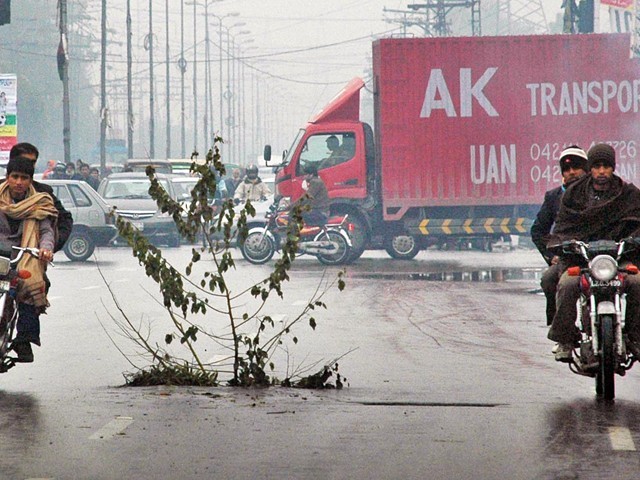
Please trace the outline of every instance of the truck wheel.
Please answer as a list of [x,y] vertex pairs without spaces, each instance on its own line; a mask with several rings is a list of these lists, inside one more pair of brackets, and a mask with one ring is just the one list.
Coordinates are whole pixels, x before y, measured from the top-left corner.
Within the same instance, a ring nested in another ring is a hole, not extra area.
[[401,233],[385,238],[385,249],[392,258],[397,259],[409,260],[414,258],[419,252],[421,248],[418,239],[413,235],[405,233]]
[[72,261],[85,261],[92,255],[95,249],[95,244],[89,233],[85,231],[76,231],[71,233],[63,249],[66,256]]
[[359,214],[349,214],[347,221],[352,224],[354,228],[349,233],[352,245],[349,257],[346,263],[350,263],[358,259],[363,253],[370,239],[370,233],[366,221]]

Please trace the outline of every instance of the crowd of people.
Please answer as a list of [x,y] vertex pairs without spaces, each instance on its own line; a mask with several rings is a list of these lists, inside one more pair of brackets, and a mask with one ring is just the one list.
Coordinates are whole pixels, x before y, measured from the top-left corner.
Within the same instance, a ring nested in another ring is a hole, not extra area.
[[90,185],[95,190],[97,190],[101,179],[100,171],[97,167],[93,167],[79,159],[78,159],[76,163],[70,162],[69,163],[57,162],[54,160],[50,160],[47,165],[47,169],[43,172],[42,179],[64,179],[84,181]]

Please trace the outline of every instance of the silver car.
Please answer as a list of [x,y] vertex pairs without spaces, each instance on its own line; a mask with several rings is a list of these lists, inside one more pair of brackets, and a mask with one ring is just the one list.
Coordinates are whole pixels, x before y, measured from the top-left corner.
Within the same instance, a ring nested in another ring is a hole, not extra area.
[[[154,244],[162,244],[172,247],[180,246],[180,235],[172,218],[159,210],[156,202],[149,194],[150,181],[146,174],[141,172],[123,172],[112,174],[102,180],[97,191],[111,206],[116,208],[118,216],[127,220],[140,231]],[[157,178],[162,186],[172,198],[177,199],[170,179],[171,175],[158,174]]]
[[114,218],[110,214],[110,208],[103,198],[84,181],[72,180],[46,180],[42,182],[52,187],[54,195],[60,200],[63,205],[72,215],[74,222],[72,231],[63,249],[66,256],[73,261],[85,261],[92,255],[96,246],[107,246],[118,236]]

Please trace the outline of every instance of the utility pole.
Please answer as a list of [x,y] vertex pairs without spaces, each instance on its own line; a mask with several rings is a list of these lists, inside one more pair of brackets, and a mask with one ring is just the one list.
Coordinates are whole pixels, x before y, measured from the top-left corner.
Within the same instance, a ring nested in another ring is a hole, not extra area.
[[181,0],[181,55],[178,64],[181,74],[181,158],[186,158],[185,121],[185,84],[186,62],[184,56],[184,0]]
[[197,87],[197,4],[194,0],[193,5],[193,103],[194,107],[193,118],[193,133],[194,139],[193,148],[197,153],[198,147],[198,110]]
[[133,132],[134,118],[133,109],[132,86],[132,30],[131,7],[131,0],[127,0],[126,24],[127,36],[127,138],[128,158],[133,158]]
[[59,71],[63,87],[63,135],[64,157],[66,163],[71,162],[70,145],[70,105],[69,86],[68,63],[68,34],[67,11],[67,0],[60,0],[60,44],[58,53]]
[[154,112],[155,108],[154,89],[153,51],[153,17],[152,12],[153,4],[153,0],[149,0],[149,30],[148,39],[149,61],[150,102],[149,121],[149,139],[150,143],[149,154],[152,159],[155,158],[155,125]]
[[106,40],[107,30],[106,26],[107,22],[107,0],[102,0],[101,23],[101,49],[100,90],[101,94],[100,123],[100,159],[101,171],[105,173],[106,167],[106,136],[107,116],[106,93],[106,54],[107,42]]
[[171,158],[171,118],[170,95],[170,54],[169,31],[169,0],[165,0],[165,23],[166,51],[165,53],[166,91],[166,159]]

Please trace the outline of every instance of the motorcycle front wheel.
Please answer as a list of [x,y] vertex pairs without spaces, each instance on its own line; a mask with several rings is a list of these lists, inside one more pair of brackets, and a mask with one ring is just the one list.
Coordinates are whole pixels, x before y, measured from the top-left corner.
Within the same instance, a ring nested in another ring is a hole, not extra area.
[[615,396],[615,353],[614,336],[613,317],[610,315],[603,315],[600,320],[600,364],[598,372],[596,374],[596,393],[601,396],[606,400],[612,400]]
[[273,239],[268,235],[262,231],[249,232],[240,245],[240,249],[243,256],[248,262],[255,264],[263,264],[269,261],[273,256],[275,252],[275,245]]
[[316,255],[318,259],[322,264],[329,265],[340,265],[348,262],[351,253],[349,245],[344,237],[336,231],[331,230],[323,234],[319,235],[315,240],[327,240],[333,243],[337,247],[329,252]]

